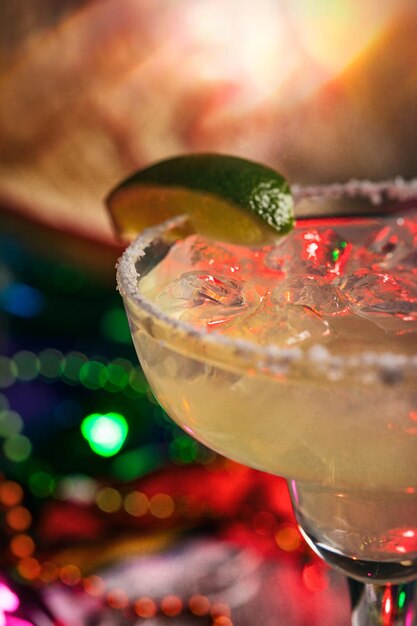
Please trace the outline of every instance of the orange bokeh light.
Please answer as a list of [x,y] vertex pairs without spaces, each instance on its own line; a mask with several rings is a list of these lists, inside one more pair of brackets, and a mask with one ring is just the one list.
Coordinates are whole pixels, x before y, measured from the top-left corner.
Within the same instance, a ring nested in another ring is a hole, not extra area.
[[21,506],[16,507],[11,509],[6,513],[6,522],[13,530],[18,531],[23,531],[30,527],[32,521],[32,517],[29,511],[25,507]]
[[161,601],[161,609],[164,614],[170,617],[174,617],[180,614],[183,608],[183,604],[182,599],[175,595],[166,595]]
[[21,577],[27,580],[34,580],[40,576],[41,572],[41,566],[36,558],[25,558],[20,561],[17,566],[17,570]]
[[152,618],[157,612],[157,607],[155,602],[150,598],[146,597],[142,597],[136,601],[134,608],[135,611],[138,616],[144,618]]
[[199,594],[195,594],[190,598],[189,603],[189,609],[194,615],[201,616],[207,615],[210,609],[210,603],[207,597]]
[[13,537],[10,542],[10,549],[13,554],[17,557],[22,558],[30,557],[33,553],[35,549],[35,545],[33,539],[29,536],[24,534],[20,534]]
[[23,497],[23,491],[20,485],[13,481],[4,481],[0,486],[0,503],[8,507],[15,506],[20,503]]

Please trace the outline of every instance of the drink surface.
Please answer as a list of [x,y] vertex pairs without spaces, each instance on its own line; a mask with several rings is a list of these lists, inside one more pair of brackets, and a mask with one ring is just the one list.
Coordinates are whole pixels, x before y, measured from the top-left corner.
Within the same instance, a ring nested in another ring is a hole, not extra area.
[[[175,331],[162,342],[151,328],[156,322],[144,324],[136,304],[125,300],[140,360],[154,392],[170,416],[190,434],[212,448],[240,462],[296,481],[299,500],[296,507],[304,528],[324,549],[372,562],[397,562],[399,558],[409,564],[417,559],[417,466],[417,294],[416,213],[391,218],[304,222],[274,247],[251,249],[209,242],[196,234],[176,242],[154,268],[139,279],[139,291],[175,323],[179,320],[197,329],[198,351],[192,340],[176,338]],[[290,355],[287,364],[265,372],[238,368],[233,357],[218,364],[203,347],[206,336],[223,337],[266,347],[275,346],[279,353]]]
[[143,277],[140,283],[140,291],[155,302],[158,308],[174,318],[182,320],[206,331],[220,333],[261,345],[296,346],[304,349],[318,343],[340,357],[348,350],[416,354],[417,341],[417,210],[411,215],[386,219],[362,219],[304,222],[275,246],[255,249],[216,243],[197,235],[179,241],[151,273]]

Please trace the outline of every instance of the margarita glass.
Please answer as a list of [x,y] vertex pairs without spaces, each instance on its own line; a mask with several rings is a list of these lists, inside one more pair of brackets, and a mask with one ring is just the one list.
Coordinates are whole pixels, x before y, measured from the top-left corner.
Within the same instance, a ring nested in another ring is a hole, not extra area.
[[118,265],[118,285],[125,305],[137,353],[154,394],[168,414],[192,436],[213,449],[246,465],[287,478],[300,528],[310,545],[330,564],[366,586],[353,614],[354,625],[410,626],[416,622],[411,581],[417,578],[417,387],[417,287],[412,283],[414,222],[397,215],[386,219],[368,218],[304,220],[274,248],[251,249],[208,242],[193,234],[189,222],[181,216],[145,232],[126,250]]

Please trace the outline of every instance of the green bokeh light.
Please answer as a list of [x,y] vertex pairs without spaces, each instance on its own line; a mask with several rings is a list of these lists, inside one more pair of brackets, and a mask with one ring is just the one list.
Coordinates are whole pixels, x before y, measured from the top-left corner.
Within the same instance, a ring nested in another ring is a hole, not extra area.
[[128,451],[114,459],[111,466],[111,473],[120,480],[129,481],[150,473],[162,467],[166,459],[161,446],[149,444],[133,450]]
[[19,380],[26,381],[30,381],[36,378],[39,373],[40,369],[40,363],[38,358],[35,354],[31,352],[26,350],[22,350],[14,355],[13,360],[17,368],[17,376]]
[[18,373],[17,367],[13,360],[5,356],[0,356],[0,388],[7,388],[11,386],[15,383]]
[[96,413],[85,417],[81,424],[81,430],[82,434],[89,444],[92,450],[97,454],[101,456],[108,457],[115,455],[123,446],[129,430],[127,422],[123,416],[118,413],[112,412],[104,415]]
[[118,307],[111,309],[105,313],[101,321],[101,330],[104,336],[111,341],[118,343],[131,344],[131,336],[124,308]]
[[116,363],[112,363],[107,366],[107,374],[108,380],[105,388],[110,391],[119,391],[123,389],[128,385],[129,381],[129,375],[127,371],[120,365]]
[[32,447],[31,443],[29,439],[23,435],[18,434],[14,434],[5,440],[3,444],[3,450],[5,455],[10,461],[17,462],[21,462],[26,460],[30,456],[32,451]]
[[129,385],[125,387],[123,391],[125,396],[132,398],[136,398],[143,395],[147,394],[149,387],[142,371],[137,368],[132,368],[129,374]]
[[197,457],[199,448],[196,441],[186,435],[180,435],[172,441],[169,447],[169,455],[173,461],[182,464],[187,464],[195,462]]
[[42,498],[46,498],[50,496],[53,492],[55,487],[55,481],[53,477],[48,473],[44,471],[37,471],[30,476],[29,481],[29,487],[33,494],[38,497]]
[[106,366],[102,363],[96,360],[92,359],[84,364],[81,368],[79,374],[81,383],[86,387],[93,390],[102,388],[105,384],[107,379],[107,375]]
[[7,398],[4,394],[0,394],[0,413],[5,410],[8,410],[10,406]]
[[65,361],[64,356],[59,350],[49,348],[44,350],[38,355],[39,363],[39,370],[41,375],[48,379],[53,380],[57,379],[61,374],[64,368]]
[[83,354],[79,352],[71,352],[66,355],[65,362],[63,370],[63,376],[64,382],[71,384],[79,383],[80,379],[80,372],[82,368],[88,361],[87,357]]
[[21,417],[17,412],[10,410],[0,410],[0,437],[6,438],[16,434],[19,434],[23,428],[23,421]]

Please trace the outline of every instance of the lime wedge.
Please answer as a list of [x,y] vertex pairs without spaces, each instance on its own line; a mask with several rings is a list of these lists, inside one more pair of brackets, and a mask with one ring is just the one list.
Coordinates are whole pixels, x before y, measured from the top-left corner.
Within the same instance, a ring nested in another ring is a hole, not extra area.
[[114,222],[117,233],[124,238],[131,239],[146,228],[163,222],[175,216],[184,215],[189,217],[195,231],[208,237],[237,244],[254,245],[271,240],[291,230],[294,222],[292,197],[288,183],[279,173],[261,164],[235,157],[217,154],[194,154],[164,160],[133,174],[114,189],[107,198],[107,204]]

